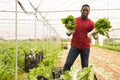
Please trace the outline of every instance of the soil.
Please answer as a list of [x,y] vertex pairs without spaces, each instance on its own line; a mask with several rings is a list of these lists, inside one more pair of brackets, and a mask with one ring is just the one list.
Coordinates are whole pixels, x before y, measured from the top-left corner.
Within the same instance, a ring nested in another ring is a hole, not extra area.
[[[94,62],[97,69],[98,68],[99,68],[98,72],[96,68],[96,71],[96,72],[102,76],[102,79],[100,80],[120,80],[120,52],[110,51],[112,50],[103,49],[95,47],[92,47],[91,49],[91,53],[90,60],[91,62],[95,61],[97,62]],[[100,74],[100,71],[99,70],[103,70]]]
[[[89,61],[89,65],[93,65],[93,67],[96,73],[96,75],[98,79],[99,80],[120,80],[120,52],[117,52],[105,49],[94,47],[92,45],[91,49]],[[68,49],[63,49],[60,54],[59,57],[59,61],[58,59],[59,65],[57,65],[63,67],[68,53],[70,46],[68,42]],[[74,65],[78,65],[79,64],[80,66],[80,60],[78,57],[76,61],[75,61]]]

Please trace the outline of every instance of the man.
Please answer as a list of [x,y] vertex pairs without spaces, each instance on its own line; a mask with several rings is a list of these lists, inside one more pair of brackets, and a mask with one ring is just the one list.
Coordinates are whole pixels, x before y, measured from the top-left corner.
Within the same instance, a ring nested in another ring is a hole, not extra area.
[[89,58],[90,48],[90,44],[91,40],[89,32],[91,32],[94,28],[94,22],[88,18],[88,16],[90,12],[90,6],[88,4],[84,4],[81,9],[81,17],[77,17],[76,20],[76,24],[75,31],[71,33],[73,34],[71,42],[71,47],[69,53],[67,57],[66,62],[63,69],[64,73],[66,70],[70,70],[71,67],[79,54],[80,54],[81,62],[81,64],[82,68],[87,67],[88,67]]

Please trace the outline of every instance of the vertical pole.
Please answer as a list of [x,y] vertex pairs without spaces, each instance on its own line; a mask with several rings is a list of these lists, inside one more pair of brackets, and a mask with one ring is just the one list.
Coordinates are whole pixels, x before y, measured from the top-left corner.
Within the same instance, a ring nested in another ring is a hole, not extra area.
[[16,8],[14,9],[16,9],[16,13],[15,18],[16,19],[15,22],[15,43],[16,47],[15,58],[15,80],[19,79],[18,78],[18,44],[17,37],[18,39],[17,34],[17,30],[18,24],[17,26],[18,22],[17,20],[18,16],[18,12],[17,5],[18,0],[15,0],[15,4]]
[[50,53],[51,51],[52,45],[51,47],[52,43],[51,40],[52,42],[51,36],[52,30],[50,26]]
[[[109,19],[109,0],[107,0],[107,19]],[[110,40],[109,38],[108,41],[108,45],[109,47]]]
[[36,40],[37,42],[36,37],[36,21],[37,13],[37,9],[35,9],[35,35],[34,33],[35,39],[35,51],[36,49]]
[[49,42],[48,37],[49,37],[48,34],[48,24],[46,24],[47,30],[47,40],[46,38],[47,42],[47,52],[48,54],[48,50],[49,46],[48,48],[49,44],[48,40]]
[[42,48],[44,52],[44,28],[45,24],[44,19],[43,17],[43,36],[42,43],[43,45]]
[[107,0],[107,18],[109,18],[109,0]]

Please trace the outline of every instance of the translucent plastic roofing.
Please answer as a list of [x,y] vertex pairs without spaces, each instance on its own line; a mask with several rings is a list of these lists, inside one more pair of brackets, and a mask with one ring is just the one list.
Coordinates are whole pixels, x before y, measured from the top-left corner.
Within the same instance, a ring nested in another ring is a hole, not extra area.
[[[115,28],[119,28],[120,22],[120,1],[118,0],[18,0],[19,3],[17,4],[18,14],[18,19],[17,17],[18,23],[18,37],[19,39],[23,39],[34,38],[35,34],[37,37],[38,38],[42,38],[44,33],[45,38],[47,36],[53,35],[62,38],[67,38],[66,34],[64,33],[67,31],[64,26],[61,22],[61,18],[67,17],[68,15],[72,15],[75,17],[77,17],[81,15],[80,12],[81,6],[86,3],[90,5],[91,9],[91,11],[89,17],[90,18],[94,21],[95,21],[100,18],[105,17],[109,18],[110,22],[111,20],[111,25]],[[14,39],[15,37],[15,29],[16,25],[15,21],[16,19],[15,17],[16,13],[16,9],[15,0],[0,0],[0,36],[1,38],[10,39]],[[36,35],[35,32],[35,25],[36,27]],[[38,10],[35,12],[36,8]],[[36,17],[35,16],[36,13]],[[36,22],[35,21],[36,18]],[[44,30],[43,28],[44,26]],[[52,29],[52,33],[51,31]],[[115,32],[114,34],[116,34]]]

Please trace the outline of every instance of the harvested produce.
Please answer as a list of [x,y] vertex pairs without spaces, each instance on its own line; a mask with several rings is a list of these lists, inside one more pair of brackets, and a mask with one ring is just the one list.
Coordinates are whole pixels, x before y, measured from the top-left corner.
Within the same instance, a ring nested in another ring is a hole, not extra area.
[[106,18],[101,18],[97,20],[94,25],[95,31],[102,35],[103,35],[109,38],[109,34],[108,33],[110,28],[112,27],[109,20]]
[[66,18],[62,18],[61,20],[63,24],[65,24],[66,29],[73,31],[74,31],[76,24],[76,22],[74,16],[70,15]]

